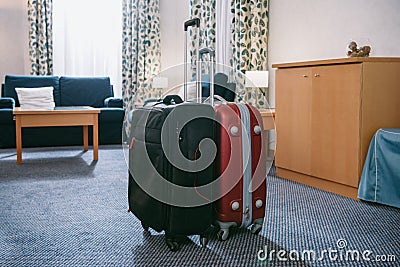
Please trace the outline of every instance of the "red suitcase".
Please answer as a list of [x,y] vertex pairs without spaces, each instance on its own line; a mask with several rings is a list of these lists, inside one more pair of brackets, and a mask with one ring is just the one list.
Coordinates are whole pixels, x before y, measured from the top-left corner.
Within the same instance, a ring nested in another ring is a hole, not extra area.
[[[210,60],[210,104],[214,107],[217,131],[216,135],[217,145],[217,191],[214,199],[218,199],[215,204],[215,223],[220,229],[217,235],[219,240],[226,240],[229,235],[229,231],[230,227],[247,227],[252,225],[251,230],[255,235],[261,231],[265,215],[266,195],[266,158],[263,131],[263,124],[260,112],[254,107],[248,104],[234,103],[228,103],[219,97],[214,95],[214,65],[215,53],[212,49],[204,48],[199,50],[199,54],[200,61],[204,54],[210,54]],[[222,104],[214,106],[214,101],[214,97],[222,101]]]
[[264,143],[262,118],[260,112],[254,107],[248,104],[232,103],[222,104],[215,107],[216,119],[219,123],[217,130],[217,141],[218,153],[217,157],[218,187],[218,193],[221,198],[215,203],[216,220],[216,224],[220,229],[217,236],[219,240],[226,240],[229,235],[229,228],[233,226],[236,227],[247,227],[252,225],[251,232],[255,234],[260,232],[264,220],[266,199],[266,159]]

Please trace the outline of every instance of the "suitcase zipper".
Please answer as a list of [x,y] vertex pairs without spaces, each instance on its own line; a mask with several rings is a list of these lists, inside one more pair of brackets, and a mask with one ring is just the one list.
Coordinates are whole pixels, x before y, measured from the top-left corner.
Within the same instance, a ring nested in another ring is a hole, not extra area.
[[[196,181],[198,177],[198,173],[194,178],[194,189],[197,195],[202,198],[209,202],[209,203],[213,202],[205,196],[199,192],[197,186]],[[197,154],[199,153],[199,146],[197,146],[197,147],[194,154],[194,160],[198,159],[197,158]]]

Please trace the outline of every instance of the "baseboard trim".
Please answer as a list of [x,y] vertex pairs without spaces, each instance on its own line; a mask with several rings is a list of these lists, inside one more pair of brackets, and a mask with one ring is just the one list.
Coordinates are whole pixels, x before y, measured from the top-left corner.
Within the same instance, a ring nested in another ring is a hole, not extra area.
[[357,200],[358,188],[341,184],[326,180],[316,177],[300,173],[285,169],[277,167],[276,169],[278,177],[282,178],[303,184],[336,194]]

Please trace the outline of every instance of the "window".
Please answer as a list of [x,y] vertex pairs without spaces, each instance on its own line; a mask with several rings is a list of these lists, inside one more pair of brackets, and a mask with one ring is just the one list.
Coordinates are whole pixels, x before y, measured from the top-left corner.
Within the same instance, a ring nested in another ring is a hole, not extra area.
[[54,75],[81,76],[109,76],[114,87],[115,96],[121,97],[122,76],[121,72],[122,16],[122,0],[53,0],[53,22],[54,54]]

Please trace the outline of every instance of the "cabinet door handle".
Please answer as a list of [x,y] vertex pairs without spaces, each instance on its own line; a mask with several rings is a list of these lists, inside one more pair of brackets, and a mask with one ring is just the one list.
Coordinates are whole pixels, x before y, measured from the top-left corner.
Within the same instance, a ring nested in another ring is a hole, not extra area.
[[307,78],[308,76],[309,75],[303,74],[302,77]]
[[315,75],[314,73],[314,77],[320,77],[320,74],[316,73]]

